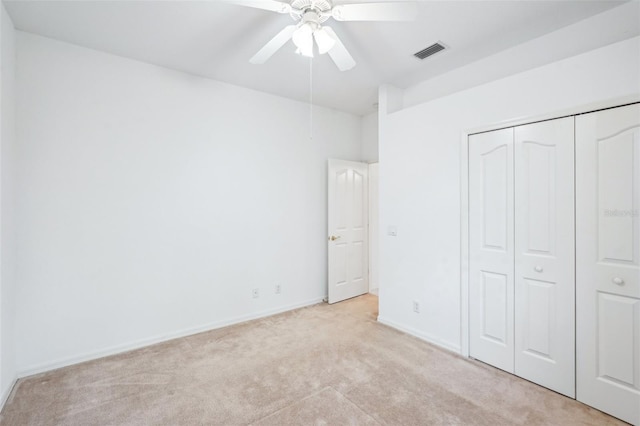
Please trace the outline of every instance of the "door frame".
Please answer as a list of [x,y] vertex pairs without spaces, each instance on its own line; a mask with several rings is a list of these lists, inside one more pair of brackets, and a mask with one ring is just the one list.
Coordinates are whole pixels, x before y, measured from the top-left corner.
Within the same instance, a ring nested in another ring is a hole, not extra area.
[[632,104],[640,102],[640,96],[626,96],[600,102],[592,103],[538,115],[515,118],[466,129],[461,133],[460,146],[460,257],[460,322],[461,326],[460,341],[460,354],[465,357],[470,357],[469,344],[470,335],[469,312],[469,266],[470,262],[469,237],[469,187],[468,183],[469,175],[469,136],[474,134],[488,132],[517,126],[584,114]]
[[[379,260],[379,220],[372,220],[375,213],[375,218],[379,219],[379,192],[378,188],[379,182],[379,161],[368,163],[368,241],[369,264],[368,266],[369,292],[378,295],[379,293],[379,277],[378,272]],[[373,188],[372,181],[372,167],[375,171],[375,188]],[[374,248],[374,239],[376,243]]]

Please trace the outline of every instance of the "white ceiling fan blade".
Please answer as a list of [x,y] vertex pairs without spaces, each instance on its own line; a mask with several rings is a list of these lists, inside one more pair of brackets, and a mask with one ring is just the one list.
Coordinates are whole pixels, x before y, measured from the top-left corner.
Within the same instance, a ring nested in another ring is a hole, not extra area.
[[274,0],[225,0],[226,3],[235,4],[243,6],[255,8],[272,11],[280,13],[291,13],[291,8],[290,4],[285,2]]
[[288,41],[290,40],[297,27],[296,25],[289,25],[282,30],[261,49],[250,59],[250,63],[255,64],[262,64],[265,62]]
[[390,2],[384,3],[364,3],[337,5],[332,8],[332,16],[339,21],[410,21],[415,19],[417,12],[417,4],[414,2]]
[[353,58],[349,53],[343,44],[335,33],[330,27],[324,26],[323,28],[325,32],[331,36],[336,41],[335,45],[327,52],[336,65],[340,71],[346,71],[351,69],[357,64]]

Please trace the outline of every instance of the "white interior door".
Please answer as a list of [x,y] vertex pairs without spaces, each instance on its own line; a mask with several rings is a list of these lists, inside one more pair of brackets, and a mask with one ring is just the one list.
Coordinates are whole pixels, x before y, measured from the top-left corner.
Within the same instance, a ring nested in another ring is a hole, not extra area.
[[329,160],[328,167],[328,303],[334,303],[369,292],[368,276],[368,165],[364,163],[352,162],[340,160]]
[[515,127],[515,354],[515,374],[570,397],[575,397],[575,316],[574,201],[574,117],[558,119]]
[[513,128],[469,136],[469,252],[470,256],[469,285],[469,299],[470,353],[472,357],[513,373],[514,369],[514,295],[513,291],[514,265],[514,213]]
[[640,108],[638,104],[582,115],[576,117],[576,206],[579,213],[576,217],[576,241],[577,377],[577,399],[635,425],[640,424]]

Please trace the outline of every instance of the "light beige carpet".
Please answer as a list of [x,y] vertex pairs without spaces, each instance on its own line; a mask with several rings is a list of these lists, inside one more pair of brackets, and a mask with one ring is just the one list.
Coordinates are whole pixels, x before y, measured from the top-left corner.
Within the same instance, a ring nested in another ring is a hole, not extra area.
[[4,425],[376,425],[606,425],[623,423],[580,403],[478,362],[468,360],[377,323],[377,297],[367,295],[334,305],[321,304],[263,319],[200,334],[30,377],[19,381],[2,412],[0,422]]

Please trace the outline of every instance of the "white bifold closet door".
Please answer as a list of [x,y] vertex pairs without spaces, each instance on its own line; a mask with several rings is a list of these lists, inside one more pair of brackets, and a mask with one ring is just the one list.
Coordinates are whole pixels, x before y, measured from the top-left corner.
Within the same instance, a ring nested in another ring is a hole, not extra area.
[[470,309],[469,316],[470,338],[470,356],[512,373],[514,372],[514,210],[513,189],[514,181],[513,128],[469,136],[469,233],[470,255],[469,291]]
[[515,374],[570,397],[575,397],[575,301],[574,168],[574,117],[570,117],[515,127],[515,337]]
[[577,236],[577,285],[576,294],[577,316],[577,399],[585,403],[633,424],[640,425],[640,104],[576,116],[576,204],[578,212],[576,224]]
[[469,225],[470,279],[469,284],[470,356],[570,396],[575,394],[574,285],[574,150],[573,117],[473,135],[469,139]]

